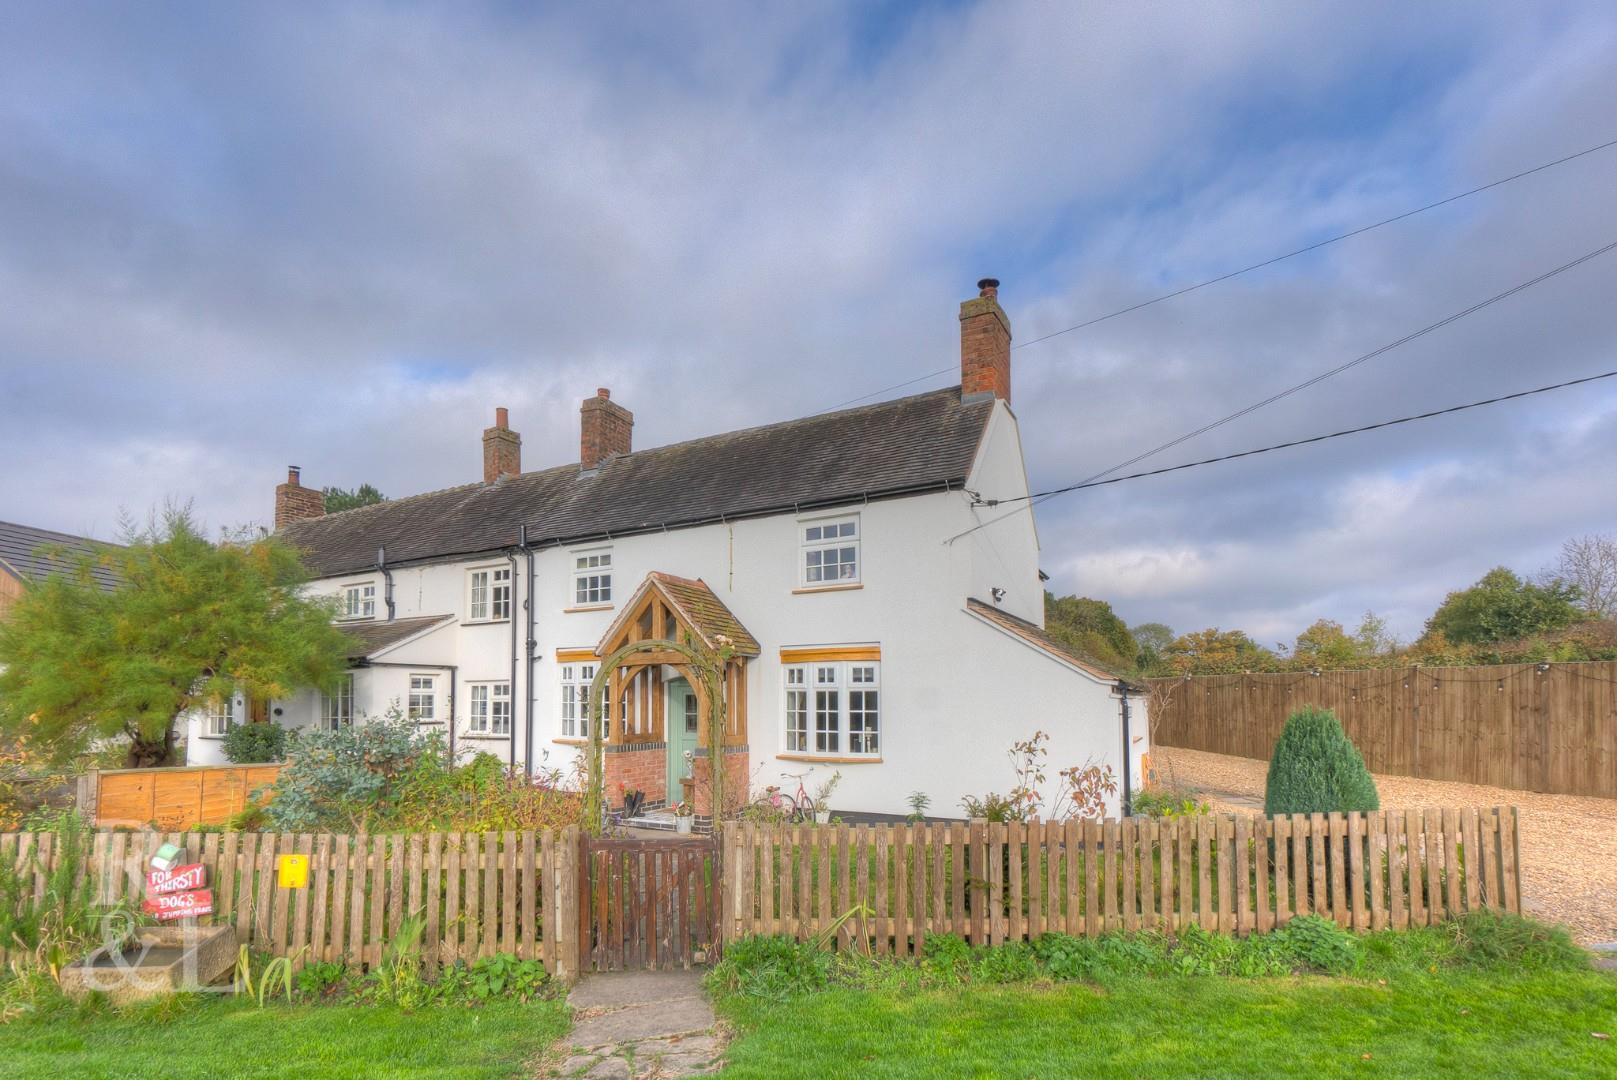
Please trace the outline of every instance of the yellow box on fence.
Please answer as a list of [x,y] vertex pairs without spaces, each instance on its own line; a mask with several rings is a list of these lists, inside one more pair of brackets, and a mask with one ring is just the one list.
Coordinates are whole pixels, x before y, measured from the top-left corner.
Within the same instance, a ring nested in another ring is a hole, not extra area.
[[301,854],[283,854],[278,857],[278,887],[284,889],[307,888],[309,875],[309,856]]

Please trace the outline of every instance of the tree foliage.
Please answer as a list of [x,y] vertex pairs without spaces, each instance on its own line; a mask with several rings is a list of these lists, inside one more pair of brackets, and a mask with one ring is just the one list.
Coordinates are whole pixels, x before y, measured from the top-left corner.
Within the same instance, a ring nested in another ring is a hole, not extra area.
[[220,743],[225,759],[234,764],[253,764],[277,762],[284,759],[289,732],[278,724],[270,722],[233,724]]
[[1233,674],[1249,671],[1275,670],[1280,659],[1272,652],[1260,646],[1242,631],[1224,631],[1215,627],[1182,635],[1174,640],[1166,650],[1165,661],[1173,674]]
[[1379,810],[1379,797],[1370,773],[1333,712],[1308,705],[1290,716],[1274,749],[1267,777],[1265,811],[1268,815]]
[[1508,568],[1498,567],[1488,572],[1472,587],[1450,593],[1426,625],[1427,634],[1441,634],[1447,642],[1463,645],[1507,641],[1561,629],[1579,621],[1581,614],[1576,603],[1579,597],[1577,588],[1560,580],[1539,584],[1525,580]]
[[1143,671],[1150,671],[1158,666],[1175,637],[1171,627],[1159,622],[1149,622],[1130,627],[1130,633],[1135,639],[1137,650],[1137,667]]
[[1045,597],[1045,628],[1047,633],[1061,644],[1093,659],[1103,666],[1118,671],[1132,670],[1137,666],[1138,647],[1126,624],[1113,611],[1109,603],[1094,599],[1069,596],[1058,598],[1046,590]]
[[325,513],[332,514],[387,501],[387,497],[371,484],[365,483],[350,491],[336,487],[326,487],[322,489]]
[[53,575],[29,586],[0,627],[0,732],[48,749],[59,761],[81,752],[99,740],[128,738],[128,765],[142,768],[171,762],[177,716],[239,690],[254,698],[285,697],[302,687],[329,688],[344,668],[348,639],[330,623],[334,612],[328,603],[301,597],[298,589],[308,578],[294,551],[274,537],[209,542],[185,509],[171,508],[141,531],[130,530],[128,546],[95,556],[118,572],[125,585],[112,592],[94,586],[88,558],[71,574]]
[[1580,607],[1589,618],[1601,620],[1617,618],[1617,535],[1596,534],[1569,539],[1563,544],[1559,558],[1547,584],[1558,581],[1577,590]]

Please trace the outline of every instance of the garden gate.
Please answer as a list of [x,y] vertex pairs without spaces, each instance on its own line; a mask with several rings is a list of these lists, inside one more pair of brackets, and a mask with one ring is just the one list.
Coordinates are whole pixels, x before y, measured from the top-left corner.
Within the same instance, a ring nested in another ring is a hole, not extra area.
[[580,970],[608,970],[685,968],[715,960],[720,944],[721,847],[714,837],[642,838],[585,838],[581,842],[579,945]]

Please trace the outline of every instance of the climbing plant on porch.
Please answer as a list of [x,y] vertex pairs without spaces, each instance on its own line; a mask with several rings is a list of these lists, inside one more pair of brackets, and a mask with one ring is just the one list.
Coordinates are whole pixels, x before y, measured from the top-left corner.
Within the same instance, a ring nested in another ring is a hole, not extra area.
[[590,724],[584,809],[586,828],[598,836],[604,827],[604,764],[602,752],[606,712],[604,708],[613,673],[639,652],[670,652],[685,658],[688,663],[676,665],[691,683],[705,717],[713,811],[716,817],[724,805],[724,737],[726,729],[725,671],[735,652],[734,644],[719,635],[717,648],[710,648],[699,641],[683,642],[659,638],[631,642],[614,651],[603,660],[589,689],[589,716],[602,719]]

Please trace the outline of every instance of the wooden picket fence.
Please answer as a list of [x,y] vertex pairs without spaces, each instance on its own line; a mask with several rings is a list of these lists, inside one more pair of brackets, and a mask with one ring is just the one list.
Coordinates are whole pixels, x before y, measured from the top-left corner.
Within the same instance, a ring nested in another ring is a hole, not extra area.
[[[576,884],[579,829],[561,831],[360,835],[249,833],[96,832],[88,868],[99,903],[138,902],[145,894],[145,876],[151,856],[166,841],[185,849],[185,862],[205,865],[215,913],[198,920],[204,924],[233,922],[242,943],[262,952],[295,957],[298,967],[311,961],[344,961],[354,970],[376,966],[407,915],[423,916],[422,955],[430,969],[504,952],[542,961],[549,972],[565,975],[576,971],[578,906]],[[54,833],[0,834],[0,860],[32,871],[38,897],[57,856]],[[306,888],[279,888],[278,855],[308,855],[309,877]]]
[[727,826],[723,833],[725,938],[774,933],[882,954],[921,954],[927,934],[954,933],[975,944],[1030,940],[1049,932],[1091,936],[1110,931],[1160,930],[1171,933],[1187,926],[1240,935],[1271,930],[1300,914],[1316,913],[1352,930],[1417,927],[1480,908],[1520,912],[1517,810],[1508,808],[1392,811],[1266,818],[1221,814],[1175,819],[776,828],[745,824]]

